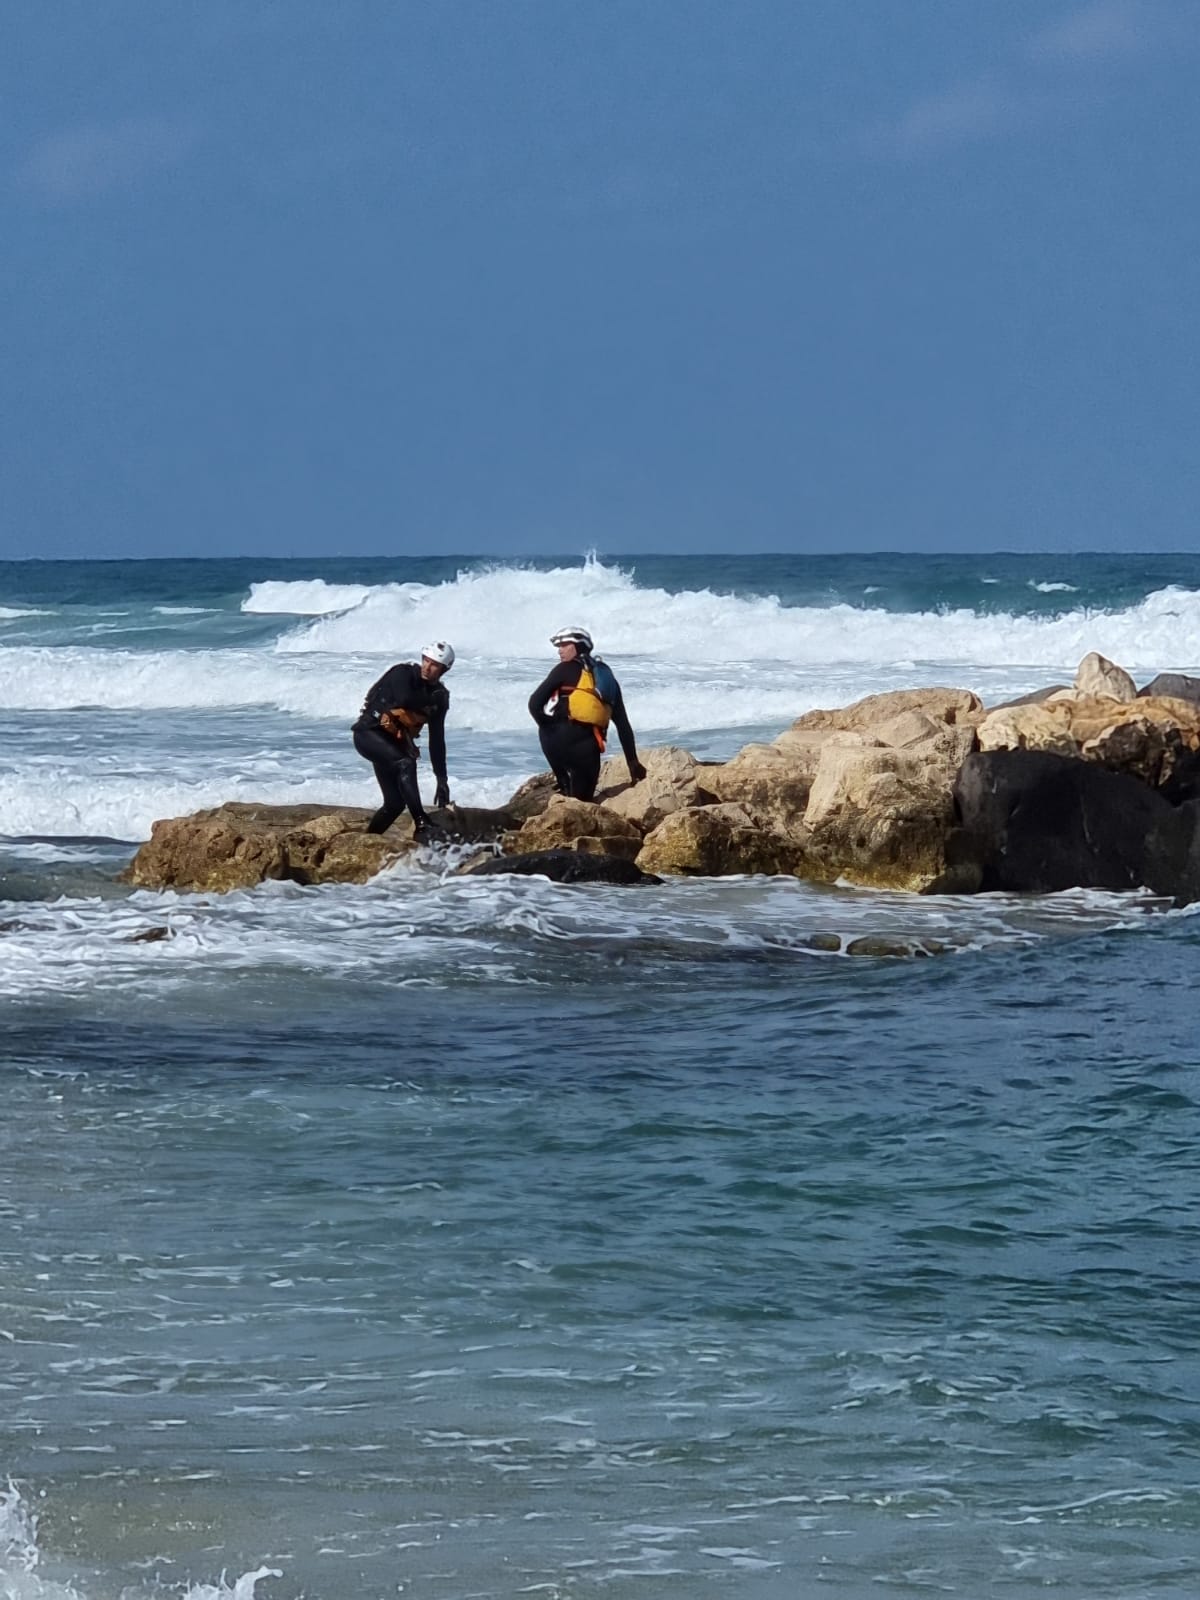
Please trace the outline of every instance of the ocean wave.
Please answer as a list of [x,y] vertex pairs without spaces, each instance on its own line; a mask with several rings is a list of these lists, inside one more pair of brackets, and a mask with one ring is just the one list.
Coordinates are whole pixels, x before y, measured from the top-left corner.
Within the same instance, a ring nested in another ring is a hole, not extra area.
[[372,593],[371,586],[359,584],[331,584],[322,579],[297,581],[266,581],[251,583],[249,596],[241,605],[242,612],[258,614],[287,614],[307,616],[319,616],[349,609],[362,603]]
[[823,607],[785,605],[775,596],[743,596],[704,589],[676,592],[638,585],[632,574],[593,562],[581,568],[527,569],[495,567],[460,574],[454,581],[433,585],[414,583],[373,587],[352,606],[289,630],[273,646],[279,655],[413,652],[426,637],[449,638],[466,663],[547,658],[549,632],[571,621],[590,628],[601,651],[613,656],[686,663],[785,662],[800,666],[834,663],[886,664],[910,661],[986,667],[1019,662],[1064,673],[1094,649],[1137,671],[1200,661],[1200,592],[1173,587],[1155,591],[1138,604],[1112,613],[1079,608],[1048,616],[980,614],[970,609],[898,612],[841,603]]
[[25,617],[49,615],[53,613],[45,609],[37,608],[17,608],[0,606],[0,621],[14,620]]

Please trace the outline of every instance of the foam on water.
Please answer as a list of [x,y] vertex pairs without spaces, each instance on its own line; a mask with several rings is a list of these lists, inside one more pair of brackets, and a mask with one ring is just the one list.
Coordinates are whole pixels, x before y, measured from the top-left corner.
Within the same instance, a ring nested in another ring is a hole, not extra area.
[[[713,981],[747,963],[771,962],[802,972],[816,962],[842,958],[852,940],[875,935],[899,941],[896,954],[963,951],[1026,947],[1046,939],[1145,924],[1148,916],[1177,916],[1148,894],[1117,895],[1080,891],[1042,898],[1035,907],[1018,897],[915,899],[911,896],[815,886],[788,879],[671,880],[654,889],[559,886],[540,879],[445,876],[467,851],[421,851],[363,886],[335,885],[313,890],[282,882],[223,894],[135,893],[121,900],[84,898],[18,905],[5,931],[0,996],[74,998],[93,1004],[111,994],[123,1010],[133,994],[179,1002],[185,992],[218,994],[227,1006],[240,979],[256,1007],[276,993],[290,1006],[288,977],[398,989],[410,984],[455,990],[470,984],[554,985],[592,956],[619,960],[627,972],[644,966],[647,981],[696,969]],[[807,942],[813,934],[837,935],[841,951],[812,950]]]
[[[48,1576],[41,1570],[44,1559],[38,1541],[38,1520],[17,1486],[10,1481],[6,1489],[0,1491],[0,1600],[91,1600],[100,1593],[95,1586],[101,1580],[80,1578],[74,1582]],[[182,1589],[181,1600],[256,1600],[256,1585],[264,1579],[282,1577],[281,1569],[263,1566],[229,1581],[223,1573],[215,1583],[199,1582]],[[132,1592],[124,1578],[118,1583],[123,1600],[131,1600]],[[116,1586],[102,1586],[105,1597],[117,1593]]]

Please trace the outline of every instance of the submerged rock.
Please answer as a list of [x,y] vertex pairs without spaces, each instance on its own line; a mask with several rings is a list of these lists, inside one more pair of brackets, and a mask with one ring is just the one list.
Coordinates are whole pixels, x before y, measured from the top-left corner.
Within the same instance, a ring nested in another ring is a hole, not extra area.
[[552,849],[513,855],[508,854],[486,857],[470,863],[461,869],[458,875],[467,876],[521,875],[545,877],[558,883],[606,883],[626,885],[662,882],[659,878],[642,870],[626,857],[571,849]]

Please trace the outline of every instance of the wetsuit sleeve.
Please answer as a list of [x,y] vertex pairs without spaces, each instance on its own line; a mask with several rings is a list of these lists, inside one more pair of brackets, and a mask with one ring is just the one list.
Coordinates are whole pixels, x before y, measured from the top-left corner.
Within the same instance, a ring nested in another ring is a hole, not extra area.
[[622,749],[631,772],[638,763],[636,740],[624,705],[623,696],[618,685],[617,696],[612,708],[612,719],[617,731]]
[[428,726],[430,763],[434,774],[440,785],[445,785],[447,781],[445,722],[449,704],[449,694],[443,691],[431,709]]
[[553,719],[543,711],[549,699],[569,684],[572,686],[579,681],[579,665],[574,661],[558,663],[529,698],[528,707],[531,716],[539,726],[548,726]]

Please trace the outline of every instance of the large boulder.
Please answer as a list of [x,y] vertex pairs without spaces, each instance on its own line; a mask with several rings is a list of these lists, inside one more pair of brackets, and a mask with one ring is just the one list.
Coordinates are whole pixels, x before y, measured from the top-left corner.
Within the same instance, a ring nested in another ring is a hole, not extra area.
[[948,845],[948,871],[933,891],[965,892],[971,890],[1048,893],[1076,887],[1121,890],[1144,888],[1186,904],[1200,897],[1199,801],[1190,799],[1177,807],[1138,779],[1086,762],[1043,751],[1004,750],[977,753],[966,760],[954,788],[958,825]]
[[505,804],[503,810],[514,819],[513,825],[518,826],[530,818],[541,814],[557,791],[555,775],[547,770],[524,781]]
[[757,825],[743,808],[728,803],[671,812],[647,837],[637,858],[638,867],[655,874],[698,876],[722,876],[744,874],[795,875],[802,863],[802,852],[793,840]]
[[1108,698],[1123,702],[1132,701],[1137,695],[1136,683],[1128,672],[1097,652],[1091,652],[1083,658],[1077,670],[1074,687],[1082,695],[1100,698]]
[[150,840],[141,846],[127,870],[125,879],[139,887],[193,891],[221,891],[250,887],[267,880],[364,882],[411,846],[411,841],[364,833],[370,811],[309,805],[277,806],[231,803],[185,817],[155,821]]
[[652,830],[668,815],[677,810],[712,803],[716,797],[707,786],[705,781],[710,770],[683,748],[667,746],[646,748],[639,754],[647,775],[639,782],[631,785],[624,757],[605,763],[596,797],[606,810],[633,822],[642,834]]
[[828,746],[883,747],[909,752],[922,764],[944,768],[947,791],[954,771],[974,745],[976,724],[984,714],[981,699],[971,691],[938,687],[874,694],[843,708],[814,710],[800,717],[769,745],[749,744],[727,763],[706,773],[705,782],[722,801],[743,805],[759,822],[799,840],[807,840],[807,815],[811,793]]
[[1042,703],[998,708],[986,717],[977,730],[980,751],[1037,750],[1092,762],[1157,785],[1167,781],[1186,752],[1200,749],[1200,704],[1182,699],[1142,696],[1123,701],[1067,690]]
[[516,830],[504,835],[503,847],[506,854],[514,855],[567,849],[585,853],[617,855],[632,860],[641,849],[643,834],[636,824],[603,806],[560,795],[552,795],[544,811],[529,818]]
[[1159,674],[1139,692],[1139,698],[1150,698],[1165,697],[1200,703],[1200,679],[1179,673],[1169,672]]
[[921,713],[933,722],[953,726],[975,726],[982,718],[984,711],[982,700],[973,691],[942,687],[930,687],[885,692],[865,697],[844,708],[812,710],[795,720],[790,731],[803,733],[823,730],[841,732],[862,732],[875,736],[879,727],[909,712]]
[[[383,835],[370,835],[364,830],[373,812],[366,809],[312,805],[278,806],[231,802],[215,809],[153,823],[151,839],[142,845],[123,876],[138,887],[192,891],[223,891],[251,887],[266,880],[281,880],[307,884],[338,882],[363,883],[414,847],[412,820],[405,816]],[[449,842],[490,842],[513,823],[507,812],[458,807],[430,813]]]
[[724,803],[739,806],[760,824],[787,835],[799,835],[812,784],[819,761],[823,737],[819,739],[802,740],[786,746],[781,743],[747,745],[728,762],[705,770],[705,786]]
[[941,754],[932,755],[880,745],[865,745],[848,739],[831,741],[824,746],[809,798],[804,831],[804,877],[832,880],[842,877],[864,886],[924,890],[945,871],[945,842],[953,822],[952,787],[954,768]]

